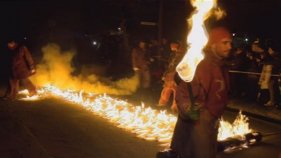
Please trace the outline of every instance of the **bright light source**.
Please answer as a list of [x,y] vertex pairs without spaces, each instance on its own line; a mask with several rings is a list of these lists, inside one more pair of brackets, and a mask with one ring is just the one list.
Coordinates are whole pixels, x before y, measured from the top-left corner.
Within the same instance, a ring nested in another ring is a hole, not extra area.
[[232,36],[235,36],[236,34],[237,33],[233,33]]
[[92,41],[92,43],[93,45],[97,45],[97,41],[93,40],[95,41]]
[[118,30],[121,31],[121,27],[118,27]]
[[249,39],[247,38],[245,38],[245,40],[247,43]]
[[24,37],[24,40],[27,40],[27,37]]

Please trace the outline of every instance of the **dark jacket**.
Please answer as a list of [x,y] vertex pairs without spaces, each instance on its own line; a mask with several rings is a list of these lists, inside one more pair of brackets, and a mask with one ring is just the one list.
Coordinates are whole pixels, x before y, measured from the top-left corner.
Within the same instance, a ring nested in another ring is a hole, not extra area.
[[15,79],[23,79],[28,77],[32,75],[31,70],[34,69],[34,62],[30,53],[28,49],[24,46],[20,46],[14,50],[11,50],[12,55],[11,68],[11,77]]
[[133,48],[132,52],[131,56],[132,54],[132,62],[133,68],[137,68],[141,70],[141,71],[146,70],[150,69],[149,68],[149,60],[148,55],[146,51],[147,50],[144,50],[140,48]]

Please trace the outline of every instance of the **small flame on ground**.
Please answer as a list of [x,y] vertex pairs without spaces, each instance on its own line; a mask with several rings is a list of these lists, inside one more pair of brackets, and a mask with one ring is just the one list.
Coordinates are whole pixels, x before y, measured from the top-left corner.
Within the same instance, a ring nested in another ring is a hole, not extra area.
[[253,130],[249,128],[248,118],[244,115],[243,115],[241,111],[240,111],[238,115],[234,121],[233,124],[231,124],[228,122],[223,120],[223,117],[220,121],[220,126],[218,136],[218,140],[224,140],[229,137],[234,137],[232,136],[238,137],[243,140],[245,134],[253,132],[251,131]]

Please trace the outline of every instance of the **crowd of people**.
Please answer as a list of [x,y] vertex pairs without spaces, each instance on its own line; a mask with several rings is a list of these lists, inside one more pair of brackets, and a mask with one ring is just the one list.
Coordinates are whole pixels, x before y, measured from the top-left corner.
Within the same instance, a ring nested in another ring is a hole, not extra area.
[[[237,46],[232,48],[229,56],[226,61],[230,71],[230,87],[231,85],[230,97],[235,99],[237,98],[252,102],[256,102],[257,105],[280,108],[281,106],[281,53],[279,53],[279,49],[273,41],[264,41],[257,39],[252,42],[247,44]],[[160,82],[163,86],[159,100],[159,105],[166,105],[171,97],[175,96],[174,85],[175,68],[185,53],[186,49],[182,41],[166,41],[160,44],[156,42],[149,42],[142,40],[140,40],[137,46],[132,49],[132,61],[133,69],[139,74],[141,82],[140,88],[145,88],[147,89]],[[171,106],[175,111],[175,102],[173,101]]]
[[280,93],[281,84],[280,80],[281,66],[281,55],[279,51],[277,46],[271,41],[263,42],[259,39],[257,39],[248,46],[250,47],[239,47],[234,49],[232,55],[229,59],[231,71],[230,72],[232,80],[232,96],[238,98],[244,98],[250,101],[258,103],[258,105],[274,107],[280,108],[281,104]]
[[190,82],[186,82],[180,79],[176,68],[186,51],[181,42],[169,42],[166,46],[160,45],[160,49],[149,49],[144,41],[140,41],[138,47],[134,48],[132,52],[132,62],[133,70],[139,74],[141,84],[140,88],[150,88],[153,81],[152,72],[151,73],[153,58],[153,50],[163,50],[158,52],[165,62],[161,63],[164,68],[161,74],[161,78],[156,78],[157,82],[162,79],[163,86],[158,103],[159,106],[170,106],[173,111],[178,114],[178,116],[171,143],[170,150],[157,153],[157,158],[187,158],[191,157],[196,158],[215,158],[217,150],[218,119],[223,113],[229,98],[244,99],[257,103],[257,105],[280,108],[281,104],[281,55],[272,41],[263,42],[257,39],[246,46],[233,47],[232,42],[233,38],[229,31],[222,27],[210,29],[208,42],[204,49],[205,57],[199,64],[195,73],[194,79]]
[[[199,158],[208,157],[212,158],[216,156],[216,145],[218,129],[218,120],[222,114],[228,102],[228,97],[239,98],[245,98],[251,101],[255,101],[260,105],[281,108],[281,55],[276,45],[272,42],[263,42],[259,39],[257,39],[246,47],[237,47],[233,48],[231,45],[233,38],[229,31],[221,26],[210,30],[208,42],[203,51],[206,57],[199,63],[195,72],[194,79],[190,82],[186,82],[180,79],[176,67],[185,54],[187,48],[181,41],[169,41],[163,40],[160,44],[155,41],[147,42],[143,40],[138,41],[137,45],[131,50],[131,58],[132,70],[138,75],[140,83],[139,89],[143,92],[147,92],[153,85],[161,83],[162,87],[161,93],[158,102],[158,106],[165,106],[171,103],[171,110],[178,114],[177,122],[175,127],[171,144],[171,150],[164,153],[158,157],[176,157],[185,158],[190,157]],[[6,49],[8,65],[7,84],[6,90],[2,99],[7,100],[16,100],[18,93],[20,84],[26,88],[31,96],[36,94],[36,87],[29,78],[36,73],[35,63],[30,52],[27,47],[15,38],[7,41]]]
[[[185,158],[190,157],[199,158],[216,157],[216,145],[218,129],[218,120],[222,115],[230,97],[237,98],[245,98],[250,101],[255,101],[260,105],[281,108],[281,55],[274,42],[263,42],[259,39],[257,39],[246,47],[234,47],[231,45],[233,38],[229,31],[222,27],[217,27],[210,29],[208,42],[203,50],[205,57],[198,65],[193,80],[189,82],[186,82],[180,78],[176,69],[177,66],[184,56],[187,48],[181,41],[170,41],[164,40],[159,43],[153,40],[149,42],[142,40],[138,41],[136,45],[131,51],[131,61],[132,69],[139,78],[140,83],[139,90],[147,96],[154,85],[162,84],[162,88],[158,100],[158,106],[170,106],[173,112],[178,114],[177,122],[174,131],[169,152],[159,153],[158,157],[168,157],[172,158],[176,157]],[[28,78],[36,73],[36,68],[35,63],[29,50],[21,41],[16,38],[12,38],[7,40],[5,52],[7,53],[6,58],[8,71],[6,89],[3,100],[16,100],[20,85],[27,89],[30,96],[37,94],[36,86]]]

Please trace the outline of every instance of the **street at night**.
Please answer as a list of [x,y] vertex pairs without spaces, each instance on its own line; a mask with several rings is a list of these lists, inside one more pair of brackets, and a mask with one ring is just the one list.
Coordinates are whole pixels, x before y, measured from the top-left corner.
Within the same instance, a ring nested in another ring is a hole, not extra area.
[[[154,158],[157,152],[164,149],[155,141],[149,141],[139,138],[135,134],[120,128],[77,104],[70,103],[58,98],[50,98],[36,101],[21,101],[9,102],[1,101],[1,142],[0,144],[1,148],[0,157],[7,158],[29,157],[78,158],[129,158],[133,157],[140,158]],[[281,128],[280,124],[276,124],[258,119],[249,117],[250,128],[265,135],[274,133],[277,135],[265,136],[261,142],[246,149],[236,150],[229,153],[221,152],[218,154],[220,158],[235,158],[233,157],[246,158],[250,157],[261,158],[268,157],[277,158],[280,153],[281,147]],[[236,112],[226,112],[223,118],[228,121],[233,121],[237,114]]]
[[48,1],[20,1],[0,0],[0,16],[1,20],[0,37],[0,158],[216,158],[281,158],[281,23],[278,17],[281,13],[281,1],[273,0],[102,0],[80,2]]

